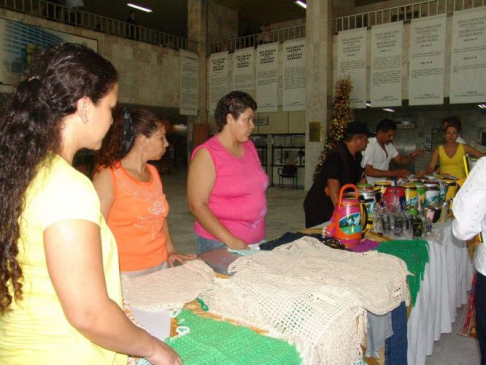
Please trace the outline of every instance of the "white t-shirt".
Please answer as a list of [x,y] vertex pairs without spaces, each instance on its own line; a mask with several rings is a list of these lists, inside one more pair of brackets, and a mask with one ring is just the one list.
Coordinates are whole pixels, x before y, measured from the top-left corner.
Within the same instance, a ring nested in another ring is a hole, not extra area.
[[[480,232],[486,241],[486,186],[484,182],[486,181],[486,157],[482,157],[475,165],[466,181],[457,194],[453,203],[453,211],[455,219],[453,222],[453,233],[458,239],[465,240],[470,239]],[[477,271],[486,276],[486,243],[484,242],[479,244],[476,255],[475,264]]]
[[[389,164],[392,159],[396,157],[399,153],[393,145],[392,143],[385,145],[386,153],[384,149],[380,145],[375,137],[369,138],[367,147],[363,154],[362,166],[364,169],[366,165],[371,165],[374,169],[383,170],[389,170]],[[373,185],[375,181],[383,179],[369,176],[366,176],[368,183]]]

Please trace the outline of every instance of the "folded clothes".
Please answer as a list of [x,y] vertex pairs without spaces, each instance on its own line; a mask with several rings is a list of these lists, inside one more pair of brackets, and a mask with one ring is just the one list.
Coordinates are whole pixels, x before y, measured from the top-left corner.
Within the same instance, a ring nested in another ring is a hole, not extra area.
[[180,331],[180,336],[167,339],[167,343],[178,352],[185,364],[195,365],[200,364],[267,364],[271,365],[286,364],[301,364],[302,360],[295,347],[282,340],[261,335],[245,327],[238,326],[208,318],[202,318],[187,310],[182,310],[177,317],[178,323],[185,331]]
[[322,243],[329,247],[338,249],[342,249],[346,250],[345,246],[338,240],[334,238],[328,237],[323,237],[321,233],[313,234],[307,234],[299,232],[287,232],[283,234],[283,235],[276,239],[260,244],[260,250],[270,251],[277,247],[294,241],[303,237],[310,237],[318,239]]

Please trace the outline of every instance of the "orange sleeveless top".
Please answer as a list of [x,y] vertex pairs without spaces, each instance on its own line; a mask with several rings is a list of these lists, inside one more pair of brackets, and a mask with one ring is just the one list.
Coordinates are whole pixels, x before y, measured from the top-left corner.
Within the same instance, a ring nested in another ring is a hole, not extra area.
[[166,243],[167,237],[166,232],[162,229],[169,212],[169,206],[162,188],[162,183],[157,170],[153,165],[146,165],[150,175],[150,181],[142,182],[132,177],[119,163],[110,169],[112,177],[114,194],[114,201],[108,216],[108,225],[115,236],[118,248],[120,268],[121,272],[144,270],[158,265],[166,261],[168,255]]

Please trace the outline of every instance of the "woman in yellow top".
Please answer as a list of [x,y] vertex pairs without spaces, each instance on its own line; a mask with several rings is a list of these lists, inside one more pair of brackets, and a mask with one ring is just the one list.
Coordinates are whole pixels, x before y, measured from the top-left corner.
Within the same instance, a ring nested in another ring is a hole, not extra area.
[[99,200],[91,182],[71,166],[75,153],[82,148],[99,150],[103,138],[112,123],[112,110],[117,103],[118,87],[118,75],[112,64],[84,45],[62,44],[45,49],[32,62],[25,81],[21,82],[14,91],[0,123],[0,222],[0,354],[0,364],[127,364],[127,354],[146,357],[152,364],[181,364],[181,360],[171,348],[131,323],[121,308],[122,303],[116,243],[101,214]]
[[466,175],[463,157],[467,154],[477,158],[483,157],[484,154],[468,145],[456,142],[459,132],[459,127],[455,124],[448,124],[444,130],[444,136],[446,143],[437,147],[433,153],[428,167],[423,171],[419,172],[419,176],[430,174],[434,171],[439,162],[439,173],[445,175],[450,175],[462,180]]

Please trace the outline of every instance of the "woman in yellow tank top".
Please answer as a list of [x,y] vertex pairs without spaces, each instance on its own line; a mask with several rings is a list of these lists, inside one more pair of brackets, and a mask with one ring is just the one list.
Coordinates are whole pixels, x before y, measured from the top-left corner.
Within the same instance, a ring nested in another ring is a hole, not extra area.
[[444,136],[446,143],[437,147],[433,152],[430,163],[426,170],[419,172],[419,176],[433,173],[438,163],[439,165],[439,170],[440,174],[453,176],[459,179],[465,178],[466,177],[463,157],[467,154],[477,158],[483,157],[484,154],[468,145],[456,142],[456,140],[459,134],[459,127],[454,124],[448,124],[444,130]]
[[66,43],[53,46],[40,52],[30,64],[26,78],[15,88],[2,115],[0,138],[0,219],[2,226],[0,233],[0,343],[0,364],[35,365],[65,364],[74,365],[127,365],[127,354],[144,357],[154,365],[169,364],[182,365],[180,357],[167,345],[132,323],[123,311],[116,242],[101,213],[99,199],[90,180],[72,167],[74,156],[81,148],[98,150],[112,122],[112,111],[118,100],[118,74],[111,63],[85,46]]

